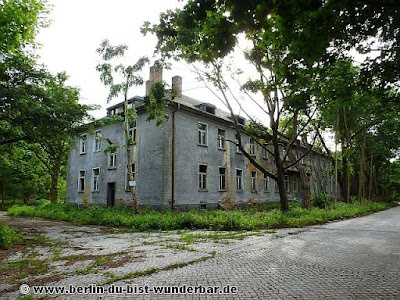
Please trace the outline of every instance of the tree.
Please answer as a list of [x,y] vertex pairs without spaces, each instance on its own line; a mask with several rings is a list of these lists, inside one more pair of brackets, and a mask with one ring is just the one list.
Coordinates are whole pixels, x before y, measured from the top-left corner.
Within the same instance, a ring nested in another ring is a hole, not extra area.
[[[118,95],[122,95],[124,99],[124,125],[125,145],[123,145],[126,151],[128,174],[128,179],[129,183],[133,182],[133,171],[131,167],[133,163],[132,154],[132,147],[135,143],[132,136],[130,136],[129,131],[130,126],[132,126],[137,117],[135,106],[129,107],[128,102],[128,92],[131,87],[141,85],[143,84],[143,78],[136,74],[143,69],[145,64],[149,62],[148,58],[144,57],[140,58],[135,64],[125,66],[120,63],[118,64],[112,65],[113,60],[119,57],[123,57],[127,49],[127,45],[122,45],[114,46],[110,45],[108,40],[104,40],[96,51],[100,54],[102,61],[96,68],[99,73],[100,71],[100,79],[105,86],[109,87],[110,91],[107,101],[109,101]],[[135,213],[139,213],[139,201],[137,196],[135,187],[133,185],[129,184],[130,191],[132,196]],[[115,148],[117,145],[111,142],[110,148]],[[122,81],[117,81],[119,76]]]
[[[249,161],[259,170],[277,182],[279,190],[282,211],[288,211],[288,201],[285,185],[284,175],[286,170],[295,165],[299,166],[302,157],[295,158],[290,154],[311,118],[306,121],[303,126],[297,126],[299,112],[305,117],[313,115],[310,98],[302,90],[301,80],[304,78],[296,75],[293,71],[307,68],[307,62],[297,59],[295,45],[283,39],[280,29],[281,16],[273,10],[275,4],[268,2],[251,1],[246,3],[225,0],[227,1],[190,1],[181,9],[160,14],[160,24],[152,25],[146,23],[143,28],[144,33],[152,32],[158,39],[157,50],[167,58],[183,59],[190,63],[199,62],[203,64],[204,70],[196,69],[197,73],[204,83],[211,83],[218,92],[218,97],[230,112],[237,135],[236,145]],[[243,146],[241,139],[242,129],[234,112],[233,103],[239,104],[241,110],[246,113],[245,107],[241,106],[224,73],[240,75],[240,71],[232,68],[224,59],[231,53],[240,49],[235,48],[242,33],[250,45],[248,49],[241,51],[255,75],[243,83],[237,80],[241,89],[250,101],[254,101],[265,114],[265,121],[269,122],[271,132],[247,115],[252,120],[254,132],[247,131],[255,136],[262,147],[273,156],[275,164],[275,172],[268,170],[253,158]],[[292,136],[286,138],[279,129],[282,116],[287,116],[293,120],[295,129]],[[287,156],[294,158],[289,164],[286,160]],[[258,102],[257,97],[263,99]],[[273,148],[266,147],[270,144]]]

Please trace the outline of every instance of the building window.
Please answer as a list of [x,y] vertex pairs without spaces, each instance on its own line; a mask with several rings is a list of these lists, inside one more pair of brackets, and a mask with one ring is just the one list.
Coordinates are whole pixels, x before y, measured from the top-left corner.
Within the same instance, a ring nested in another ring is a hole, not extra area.
[[236,153],[241,153],[240,150],[239,145],[239,141],[238,136],[239,135],[235,134],[235,139],[236,149]]
[[101,131],[95,131],[94,144],[94,152],[98,152],[101,151]]
[[83,170],[79,171],[78,188],[78,192],[84,192],[85,186],[85,172],[86,171]]
[[257,173],[256,171],[252,171],[251,174],[251,189],[252,191],[256,191],[256,185]]
[[109,153],[108,160],[108,168],[111,169],[115,169],[116,167],[116,153],[115,149],[113,150]]
[[250,150],[249,148],[250,155],[255,156],[255,142],[254,138],[250,137]]
[[99,191],[99,182],[100,172],[100,168],[93,168],[92,172],[93,174],[93,184],[92,191]]
[[220,149],[224,150],[225,148],[225,130],[219,129],[218,130],[218,149]]
[[136,142],[136,138],[137,126],[136,126],[137,124],[135,120],[132,124],[129,124],[129,137],[133,140],[131,141]]
[[242,175],[243,171],[240,169],[236,169],[236,189],[239,190],[243,190],[242,183]]
[[207,188],[207,165],[199,165],[199,189],[202,190],[206,190]]
[[133,181],[131,182],[129,181],[129,177],[128,166],[127,164],[126,173],[126,180],[125,187],[126,191],[129,191],[131,186],[135,187],[136,185],[136,168],[135,164],[132,164],[131,166]]
[[84,154],[86,153],[87,145],[87,135],[85,134],[83,135],[81,135],[80,142],[80,154]]
[[296,177],[292,177],[292,186],[293,192],[297,192],[298,190],[297,179]]
[[268,159],[268,152],[266,148],[266,145],[263,145],[262,151],[262,155],[263,159]]
[[202,123],[198,123],[198,144],[204,146],[208,145],[207,144],[207,125]]
[[226,168],[220,167],[219,170],[219,191],[225,191],[226,189]]
[[289,177],[290,176],[286,175],[284,177],[285,184],[285,188],[288,193],[290,191],[289,182]]
[[274,185],[275,192],[279,192],[279,187],[278,182],[279,181],[275,180],[275,187]]
[[264,175],[264,180],[263,178],[264,186],[264,191],[267,192],[269,191],[268,186],[269,178],[265,173]]

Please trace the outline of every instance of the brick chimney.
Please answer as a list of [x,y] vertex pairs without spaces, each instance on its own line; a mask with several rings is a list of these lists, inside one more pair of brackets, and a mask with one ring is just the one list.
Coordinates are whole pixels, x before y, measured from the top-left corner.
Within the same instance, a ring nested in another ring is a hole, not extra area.
[[182,77],[180,76],[174,76],[172,79],[172,88],[176,90],[177,94],[178,97],[182,97]]
[[149,79],[150,80],[146,81],[146,95],[148,95],[150,93],[151,87],[155,82],[162,81],[162,68],[155,65],[154,65],[150,67],[150,72]]

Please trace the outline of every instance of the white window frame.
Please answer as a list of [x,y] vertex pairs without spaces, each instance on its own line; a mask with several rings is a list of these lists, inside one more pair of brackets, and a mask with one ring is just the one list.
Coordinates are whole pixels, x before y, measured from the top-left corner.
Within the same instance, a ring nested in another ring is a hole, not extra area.
[[[226,171],[227,171],[226,167],[219,167],[218,170],[219,187],[219,191],[226,191]],[[223,174],[221,174],[221,169],[225,170]]]
[[[197,141],[199,146],[207,146],[208,144],[208,124],[200,122],[198,122],[198,141]],[[205,127],[205,129],[200,129],[200,125],[204,125]],[[204,138],[204,142],[203,140]]]
[[[256,191],[257,189],[257,171],[251,171],[251,191]],[[252,176],[255,175],[254,177]]]
[[[125,191],[130,191],[129,181],[129,177],[128,168],[129,165],[126,165],[125,172]],[[133,176],[134,186],[136,186],[136,164],[134,163],[131,165],[133,166],[132,171]]]
[[116,150],[112,150],[114,151],[109,152],[108,157],[108,169],[116,169],[116,160],[117,156],[116,154]]
[[[208,167],[207,164],[199,164],[198,167],[198,175],[199,183],[198,181],[199,190],[204,191],[208,190],[207,189],[207,171]],[[205,172],[201,172],[200,169],[201,166],[205,166],[206,167],[206,171]]]
[[[236,190],[239,191],[243,191],[243,170],[241,169],[237,169],[235,170],[236,186]],[[240,171],[240,176],[238,175],[238,171]]]
[[[86,170],[79,170],[78,173],[78,192],[82,193],[83,191],[84,193],[85,186],[85,182]],[[83,177],[81,173],[81,172],[83,172]],[[83,182],[82,180],[83,178]]]
[[79,148],[80,150],[80,154],[86,154],[87,152],[87,134],[82,134],[80,138]]
[[269,178],[265,173],[264,175],[263,182],[263,186],[264,192],[269,192]]
[[[99,190],[100,173],[100,167],[97,167],[92,169],[92,192],[98,192]],[[98,170],[98,175],[95,175],[95,170]]]
[[[218,136],[218,149],[221,150],[225,150],[225,143],[226,131],[224,129],[218,128],[217,134]],[[223,135],[220,135],[219,132],[222,131],[223,133]]]
[[100,152],[101,150],[101,132],[103,131],[99,130],[96,130],[98,131],[95,131],[93,142],[93,152]]
[[255,139],[251,137],[249,139],[249,154],[253,156],[256,156],[256,152]]

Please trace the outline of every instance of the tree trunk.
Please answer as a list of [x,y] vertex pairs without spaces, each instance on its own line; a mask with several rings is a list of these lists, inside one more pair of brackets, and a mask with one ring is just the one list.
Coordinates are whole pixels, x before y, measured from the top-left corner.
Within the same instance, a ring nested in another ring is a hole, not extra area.
[[280,157],[280,154],[278,140],[277,135],[273,135],[274,157],[275,155],[275,164],[277,171],[277,182],[279,191],[281,208],[282,212],[286,212],[289,210],[287,194],[285,186],[285,180],[284,176],[283,163]]
[[131,148],[132,150],[132,142],[131,144],[132,138],[129,134],[129,123],[135,121],[133,120],[129,120],[127,111],[128,109],[128,105],[127,88],[125,91],[125,96],[124,103],[125,107],[124,120],[124,129],[126,144],[127,163],[128,163],[127,170],[128,168],[128,178],[129,189],[131,193],[133,201],[133,205],[135,213],[138,214],[139,212],[139,204],[136,193],[136,186],[131,186],[129,183],[133,182],[134,178],[133,177],[132,164],[133,164]]
[[51,177],[51,182],[50,193],[49,197],[51,202],[55,203],[57,201],[58,197],[58,181],[64,152],[64,148],[65,146],[63,142],[60,145],[59,153],[58,154],[53,167],[50,173]]

